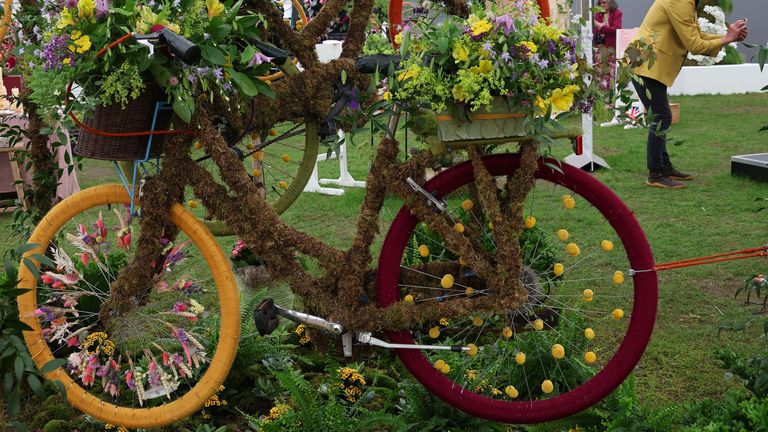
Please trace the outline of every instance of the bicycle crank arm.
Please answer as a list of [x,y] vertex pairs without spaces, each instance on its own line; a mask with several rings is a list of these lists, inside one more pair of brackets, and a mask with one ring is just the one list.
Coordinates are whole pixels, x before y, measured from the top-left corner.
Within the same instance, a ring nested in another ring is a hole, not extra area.
[[436,209],[441,212],[445,212],[447,207],[447,203],[443,200],[438,199],[432,194],[427,191],[419,185],[409,176],[406,180],[410,187],[415,191],[425,196],[428,201],[428,204],[434,205]]
[[319,317],[274,305],[277,310],[277,315],[295,322],[301,323],[309,327],[329,332],[335,335],[340,335],[343,331],[343,325],[329,321]]
[[448,350],[456,352],[469,351],[471,347],[458,345],[428,345],[406,344],[395,344],[387,342],[372,336],[371,332],[357,332],[357,340],[361,343],[388,349],[407,349],[430,350]]

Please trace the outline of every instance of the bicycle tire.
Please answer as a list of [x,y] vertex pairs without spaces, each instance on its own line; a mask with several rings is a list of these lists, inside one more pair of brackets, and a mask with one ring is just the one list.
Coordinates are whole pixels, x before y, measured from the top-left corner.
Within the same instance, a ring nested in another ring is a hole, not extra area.
[[[413,349],[395,350],[407,369],[429,391],[453,406],[475,416],[491,420],[513,423],[530,423],[548,421],[572,414],[595,404],[620,385],[639,361],[649,341],[655,320],[658,296],[657,274],[652,271],[634,273],[631,320],[625,334],[611,359],[589,379],[572,389],[554,397],[524,401],[494,399],[464,386],[459,385],[440,372],[421,351]],[[579,195],[602,214],[623,243],[632,269],[653,269],[654,262],[650,248],[643,232],[629,208],[608,188],[593,177],[576,168],[550,160],[540,160],[536,177],[566,188]],[[401,277],[402,259],[418,221],[404,205],[394,220],[383,244],[377,272],[377,302],[380,307],[387,307],[400,301],[403,294],[398,285]],[[473,170],[470,162],[465,162],[443,172],[429,181],[423,188],[440,198],[473,182]],[[501,154],[483,158],[484,162],[492,176],[504,176],[513,173],[520,165],[519,155]],[[394,331],[389,333],[389,340],[394,343],[413,344],[415,339],[411,331]],[[532,331],[521,335],[533,337],[536,333]],[[553,165],[558,166],[561,172],[553,169]]]
[[[317,120],[311,119],[305,119],[304,126],[304,144],[302,150],[301,159],[296,170],[293,174],[291,181],[287,183],[287,187],[271,205],[272,209],[280,215],[293,205],[303,191],[310,179],[314,170],[319,152],[320,142],[320,138],[318,134],[318,124]],[[215,236],[227,236],[235,234],[223,221],[215,220],[203,220],[205,227]],[[269,146],[264,151],[269,151]]]
[[[184,418],[199,410],[206,401],[217,392],[227,375],[237,350],[240,330],[239,296],[227,257],[222,252],[215,239],[191,213],[178,204],[173,204],[170,213],[171,220],[197,247],[211,270],[216,286],[220,311],[220,325],[216,351],[207,369],[195,384],[182,396],[169,403],[149,408],[142,408],[118,406],[100,399],[73,379],[61,366],[45,375],[48,380],[62,382],[68,402],[77,409],[107,423],[132,428],[146,428],[159,427]],[[62,226],[68,223],[73,217],[97,206],[116,204],[121,205],[129,203],[129,197],[123,186],[114,184],[97,186],[83,190],[59,203],[39,222],[28,243],[37,246],[23,255],[29,259],[36,254],[44,254],[47,246]],[[19,317],[33,330],[24,332],[24,340],[38,368],[44,368],[54,357],[48,342],[44,338],[40,322],[34,312],[38,306],[36,277],[23,262],[19,271],[19,287],[28,291],[19,297]],[[34,261],[34,265],[39,268],[39,262]]]

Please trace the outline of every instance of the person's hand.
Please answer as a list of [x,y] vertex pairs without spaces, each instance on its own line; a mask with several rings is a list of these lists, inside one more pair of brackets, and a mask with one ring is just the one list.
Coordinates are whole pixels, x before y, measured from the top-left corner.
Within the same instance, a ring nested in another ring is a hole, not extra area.
[[748,33],[747,24],[746,20],[741,19],[729,25],[726,35],[722,37],[723,44],[742,41],[747,37]]
[[599,29],[603,27],[604,25],[605,24],[601,22],[596,19],[594,21],[594,25]]

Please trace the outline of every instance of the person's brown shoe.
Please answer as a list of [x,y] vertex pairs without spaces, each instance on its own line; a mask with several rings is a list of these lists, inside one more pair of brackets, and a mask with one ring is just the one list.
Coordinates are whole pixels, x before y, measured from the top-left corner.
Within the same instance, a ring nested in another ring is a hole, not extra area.
[[658,174],[651,174],[646,180],[646,185],[651,187],[666,188],[684,188],[687,186],[685,183],[678,181],[666,176]]
[[662,175],[668,177],[673,180],[692,180],[693,176],[690,174],[684,173],[678,170],[671,165],[664,169]]

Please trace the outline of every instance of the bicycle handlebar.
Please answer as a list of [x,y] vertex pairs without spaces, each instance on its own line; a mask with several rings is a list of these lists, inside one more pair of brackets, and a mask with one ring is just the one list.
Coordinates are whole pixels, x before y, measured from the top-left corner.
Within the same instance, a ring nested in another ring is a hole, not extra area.
[[157,26],[153,28],[153,33],[143,35],[137,34],[133,34],[133,38],[138,41],[145,40],[153,44],[162,44],[167,45],[171,52],[174,55],[183,62],[189,65],[195,65],[201,58],[201,51],[200,47],[182,36],[165,27]]

